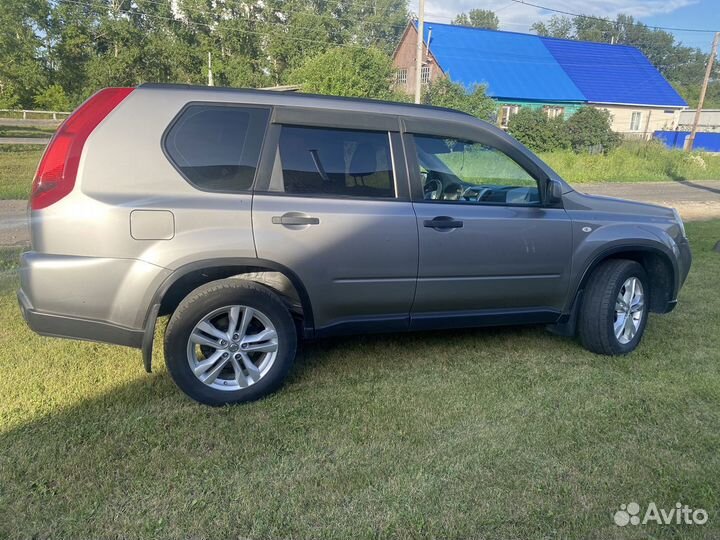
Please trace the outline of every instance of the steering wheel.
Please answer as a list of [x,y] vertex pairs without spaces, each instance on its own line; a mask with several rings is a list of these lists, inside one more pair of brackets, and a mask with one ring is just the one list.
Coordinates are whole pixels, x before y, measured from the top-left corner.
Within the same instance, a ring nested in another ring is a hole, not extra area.
[[473,200],[477,202],[483,201],[491,192],[490,188],[475,186],[468,186],[462,193],[461,198],[464,199],[470,196],[470,193],[476,193],[476,194]]
[[429,172],[425,183],[423,187],[424,197],[425,200],[437,200],[441,198],[443,191],[443,185],[441,181],[437,176],[436,173]]

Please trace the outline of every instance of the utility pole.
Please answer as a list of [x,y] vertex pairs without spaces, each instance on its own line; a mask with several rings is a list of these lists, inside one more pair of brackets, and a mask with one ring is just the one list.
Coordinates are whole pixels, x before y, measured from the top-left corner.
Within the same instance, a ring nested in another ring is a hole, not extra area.
[[209,50],[208,55],[208,86],[212,87],[214,85],[212,69],[212,54]]
[[692,150],[694,143],[704,102],[707,89],[712,72],[713,65],[720,39],[720,32],[716,32],[714,38],[709,58],[707,64],[706,72],[701,90],[697,107],[690,135],[686,139],[684,145],[684,150],[688,152]]
[[421,76],[424,51],[424,0],[419,0],[418,17],[418,29],[417,27],[418,34],[417,39],[416,62],[415,85],[415,103],[418,104],[421,102]]

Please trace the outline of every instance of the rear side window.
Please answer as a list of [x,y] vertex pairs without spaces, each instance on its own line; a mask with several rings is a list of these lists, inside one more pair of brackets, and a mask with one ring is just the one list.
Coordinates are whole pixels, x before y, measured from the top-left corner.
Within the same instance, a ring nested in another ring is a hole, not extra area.
[[395,188],[388,132],[361,131],[342,129],[330,129],[310,127],[282,126],[278,150],[269,190],[292,194],[371,198],[395,198]]
[[262,143],[269,115],[269,109],[258,108],[212,105],[191,105],[184,110],[165,136],[165,148],[169,158],[191,184],[200,189],[209,191],[232,192],[249,191],[252,185],[257,167]]

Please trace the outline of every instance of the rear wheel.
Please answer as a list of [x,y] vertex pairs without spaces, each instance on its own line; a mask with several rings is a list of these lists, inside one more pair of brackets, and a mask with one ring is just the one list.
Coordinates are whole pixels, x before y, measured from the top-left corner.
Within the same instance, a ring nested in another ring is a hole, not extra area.
[[641,340],[648,318],[648,282],[646,273],[642,266],[635,261],[618,259],[607,261],[599,266],[592,274],[582,302],[579,320],[579,336],[584,347],[595,353],[609,355],[627,354],[635,349]]
[[165,359],[170,374],[177,386],[193,399],[207,405],[219,405],[256,400],[276,390],[282,383],[291,367],[296,353],[297,337],[292,317],[282,301],[269,289],[256,283],[237,279],[227,279],[210,283],[196,289],[183,300],[171,318],[165,334]]

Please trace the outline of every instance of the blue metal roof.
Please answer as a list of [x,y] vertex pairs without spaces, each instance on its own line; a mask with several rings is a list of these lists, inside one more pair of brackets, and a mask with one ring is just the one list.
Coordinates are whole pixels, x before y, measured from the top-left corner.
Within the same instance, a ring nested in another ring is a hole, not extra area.
[[686,106],[685,102],[641,52],[633,47],[540,37],[533,35],[489,30],[429,22],[425,26],[425,41],[432,30],[429,48],[443,70],[452,80],[470,88],[475,84],[487,84],[487,94],[495,98],[534,101],[557,101],[672,106]]

